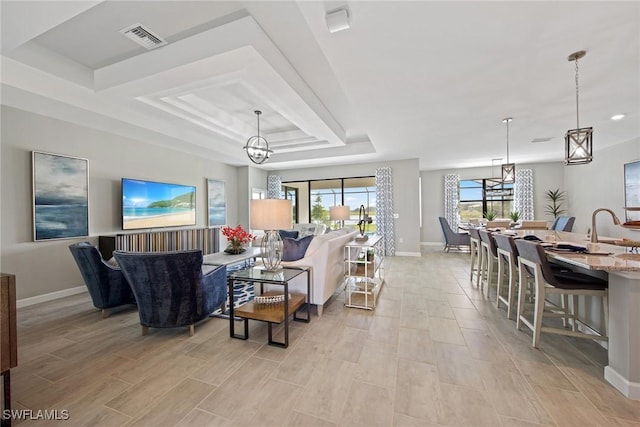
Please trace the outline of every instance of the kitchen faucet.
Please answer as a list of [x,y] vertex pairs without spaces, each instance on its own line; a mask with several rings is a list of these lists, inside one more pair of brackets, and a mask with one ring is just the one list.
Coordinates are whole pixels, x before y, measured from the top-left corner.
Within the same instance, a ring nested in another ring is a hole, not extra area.
[[598,238],[596,228],[596,214],[601,211],[606,211],[610,213],[613,219],[614,224],[616,225],[620,225],[620,221],[613,211],[611,209],[603,208],[599,208],[594,211],[592,215],[592,219],[591,240],[589,240],[593,243],[597,243],[598,242]]

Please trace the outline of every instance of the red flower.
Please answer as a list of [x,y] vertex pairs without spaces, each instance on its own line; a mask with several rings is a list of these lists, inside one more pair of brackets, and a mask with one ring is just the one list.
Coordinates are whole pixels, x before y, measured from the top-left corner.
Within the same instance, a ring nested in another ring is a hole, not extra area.
[[222,228],[222,233],[233,246],[240,246],[252,242],[256,237],[246,231],[241,225],[238,225],[234,228],[229,226]]

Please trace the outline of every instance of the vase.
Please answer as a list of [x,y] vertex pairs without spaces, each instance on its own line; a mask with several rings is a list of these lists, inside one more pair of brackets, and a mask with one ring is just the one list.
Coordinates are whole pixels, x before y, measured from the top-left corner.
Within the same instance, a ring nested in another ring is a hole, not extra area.
[[225,250],[224,251],[225,253],[235,255],[243,253],[246,251],[246,248],[241,245],[237,245],[229,244]]

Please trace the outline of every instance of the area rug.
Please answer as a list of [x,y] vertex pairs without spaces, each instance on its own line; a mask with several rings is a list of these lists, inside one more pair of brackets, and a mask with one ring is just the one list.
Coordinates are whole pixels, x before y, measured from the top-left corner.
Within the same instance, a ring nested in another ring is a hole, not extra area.
[[[233,294],[234,304],[234,308],[246,303],[254,299],[255,293],[253,283],[247,282],[236,282],[234,286]],[[215,317],[229,319],[229,299],[227,299],[226,307],[227,307],[226,311],[223,314],[220,308],[211,313],[209,317]]]

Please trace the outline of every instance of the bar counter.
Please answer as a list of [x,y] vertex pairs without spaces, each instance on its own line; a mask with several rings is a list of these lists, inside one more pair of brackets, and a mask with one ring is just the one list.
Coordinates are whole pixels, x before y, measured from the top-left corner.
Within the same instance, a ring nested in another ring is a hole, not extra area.
[[[604,378],[627,397],[633,399],[640,399],[640,254],[628,253],[628,248],[612,244],[602,243],[602,240],[612,241],[617,239],[600,237],[598,255],[592,255],[576,253],[547,251],[549,258],[588,270],[608,273],[609,285],[609,318],[608,364],[605,368]],[[517,230],[517,237],[532,233],[545,241],[566,242],[587,246],[589,242],[583,233],[556,232],[551,230]]]

